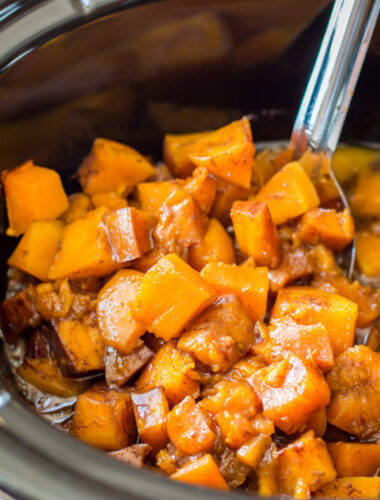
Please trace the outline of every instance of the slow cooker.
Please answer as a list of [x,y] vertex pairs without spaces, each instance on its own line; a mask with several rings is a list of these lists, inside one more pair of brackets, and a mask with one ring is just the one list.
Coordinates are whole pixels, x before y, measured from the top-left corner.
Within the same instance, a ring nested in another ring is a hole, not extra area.
[[[76,186],[72,175],[97,135],[123,141],[157,160],[161,158],[160,146],[164,133],[183,133],[219,127],[245,113],[250,117],[255,141],[268,141],[289,137],[293,121],[331,9],[331,3],[325,0],[169,0],[158,1],[117,0],[0,0],[0,169],[10,168],[32,157],[37,164],[57,169],[62,175],[68,190]],[[56,499],[190,499],[239,498],[242,494],[217,492],[173,482],[152,471],[134,468],[118,462],[56,430],[31,410],[16,391],[4,358],[1,364],[0,412],[0,489],[19,499],[51,500]],[[380,142],[380,106],[377,75],[380,68],[380,31],[378,25],[343,132],[343,141]],[[16,243],[2,233],[0,280],[2,297],[6,287],[6,261]],[[4,229],[5,222],[3,209],[1,220]]]

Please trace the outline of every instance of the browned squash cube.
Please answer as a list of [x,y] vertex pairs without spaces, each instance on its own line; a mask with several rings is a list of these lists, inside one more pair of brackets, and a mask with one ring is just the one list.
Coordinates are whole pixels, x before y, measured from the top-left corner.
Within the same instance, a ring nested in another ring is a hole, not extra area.
[[212,302],[215,296],[214,292],[203,280],[199,274],[174,253],[163,257],[145,275],[135,301],[132,305],[132,313],[134,317],[145,325],[146,329],[165,340],[179,336],[184,327],[198,314]]
[[41,323],[42,319],[40,315],[35,308],[35,290],[31,285],[9,299],[6,300],[0,304],[0,318],[2,331],[5,338],[8,342],[13,342],[22,334],[31,328],[36,327]]
[[231,215],[237,242],[242,252],[246,255],[253,257],[257,265],[273,268],[278,266],[280,259],[280,243],[276,227],[273,222],[267,204],[253,201],[237,201],[232,205]]
[[369,440],[380,432],[380,399],[378,395],[380,380],[380,353],[374,352],[364,345],[358,345],[345,351],[336,358],[334,368],[326,377],[332,393],[331,402],[327,410],[327,417],[329,423],[363,440]]
[[150,235],[151,225],[146,215],[141,211],[131,207],[126,207],[106,213],[103,218],[107,233],[109,242],[111,246],[114,260],[119,263],[124,263],[138,258],[153,248],[153,243]]
[[75,408],[70,427],[70,434],[93,446],[109,451],[119,450],[126,447],[133,442],[136,430],[130,395],[125,392],[121,392],[107,389],[103,386],[95,385],[87,391],[79,396]]
[[334,443],[328,443],[327,446],[337,472],[338,477],[354,477],[352,476],[366,477],[375,476],[380,466],[380,444],[371,443],[339,442]]
[[157,217],[160,208],[167,198],[178,189],[180,188],[182,183],[177,180],[172,181],[150,182],[139,183],[137,186],[137,195],[141,205],[142,210],[152,216]]
[[380,481],[380,477],[347,477],[343,478],[340,478],[325,486],[316,492],[315,491],[315,496],[341,499],[344,498],[363,498],[367,499],[374,498],[372,499],[379,498]]
[[179,469],[173,474],[170,477],[175,480],[210,488],[224,490],[228,490],[229,488],[227,483],[220,471],[220,470],[210,454],[206,454],[201,457],[195,459],[189,462],[183,467]]
[[375,277],[380,275],[380,261],[379,257],[380,245],[380,236],[364,231],[358,231],[356,234],[356,260],[359,271],[369,277]]
[[220,298],[193,321],[189,327],[180,338],[177,345],[179,349],[192,355],[210,370],[214,372],[224,372],[229,370],[233,364],[246,354],[254,343],[253,324],[237,296],[232,295]]
[[154,168],[142,155],[132,148],[123,144],[103,138],[99,138],[94,141],[91,152],[83,161],[78,171],[80,183],[84,192],[90,195],[103,192],[114,191],[122,193],[132,188],[137,184],[145,180],[154,174]]
[[195,402],[191,396],[187,396],[177,405],[173,408],[167,416],[166,426],[168,435],[171,441],[179,450],[188,455],[195,455],[199,453],[204,453],[210,451],[214,443],[214,434],[209,425],[209,419],[204,412]]
[[242,446],[237,450],[237,456],[239,460],[250,467],[254,469],[258,466],[264,454],[271,444],[272,440],[270,436],[262,434],[256,436]]
[[74,279],[95,276],[104,276],[114,271],[119,267],[118,263],[114,261],[111,248],[103,221],[103,217],[108,210],[102,207],[89,212],[84,216],[67,225],[64,229],[61,247],[58,251],[48,274],[50,280],[66,278]]
[[220,221],[225,226],[229,226],[231,223],[230,213],[233,203],[238,200],[247,200],[249,193],[249,189],[240,187],[225,181],[217,177],[216,193],[210,216]]
[[158,451],[166,445],[168,438],[166,428],[166,418],[169,411],[168,402],[163,388],[160,386],[147,391],[132,394],[132,400],[134,413],[136,421],[137,429],[140,439],[151,447],[154,452]]
[[1,175],[1,178],[4,188],[8,212],[9,226],[6,233],[10,236],[18,236],[26,231],[32,221],[39,220],[53,220],[65,212],[69,207],[69,202],[63,187],[58,173],[53,170],[34,165],[32,161],[28,161],[22,165],[12,170],[4,170]]
[[159,386],[163,386],[167,399],[171,405],[179,403],[185,396],[190,395],[195,398],[199,396],[199,376],[195,369],[195,364],[193,359],[187,354],[182,352],[176,348],[173,342],[166,342],[159,350],[151,362],[146,366],[136,384],[136,390],[141,391],[151,389]]
[[73,374],[85,373],[104,369],[104,362],[103,358],[104,352],[104,344],[98,328],[84,324],[77,320],[59,320],[53,322],[55,333],[53,341],[55,345],[59,361],[62,367],[66,367]]
[[124,385],[128,380],[148,363],[153,356],[153,351],[143,343],[139,345],[128,354],[122,354],[112,347],[107,346],[104,359],[105,367],[105,376],[107,384],[110,387]]
[[198,167],[193,173],[185,182],[182,188],[189,193],[198,204],[204,213],[208,214],[212,207],[216,193],[217,180],[209,175],[208,170],[202,167]]
[[116,210],[121,209],[127,207],[127,202],[126,198],[117,193],[118,192],[110,191],[108,192],[104,192],[93,194],[91,197],[91,201],[94,207],[94,208],[103,207],[107,208],[109,210]]
[[91,210],[91,200],[89,196],[84,193],[80,192],[78,193],[74,193],[69,196],[69,207],[67,211],[60,217],[65,223],[69,223],[79,218],[84,216],[87,212]]
[[336,478],[336,472],[324,441],[319,438],[315,438],[313,431],[308,431],[298,439],[281,450],[278,456],[278,481],[280,488],[280,492],[284,494],[294,494],[298,483],[301,478],[306,485],[312,493],[313,492],[330,483]]
[[108,452],[108,456],[109,456],[122,462],[124,462],[135,467],[142,467],[144,464],[151,450],[150,446],[146,444],[137,444],[112,452]]

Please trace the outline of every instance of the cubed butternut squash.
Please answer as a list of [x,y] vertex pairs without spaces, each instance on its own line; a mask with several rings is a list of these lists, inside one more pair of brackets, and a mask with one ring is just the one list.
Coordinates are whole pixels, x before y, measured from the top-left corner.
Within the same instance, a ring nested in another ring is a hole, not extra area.
[[36,294],[34,287],[30,286],[1,303],[0,308],[0,319],[2,332],[6,341],[11,342],[15,341],[19,336],[30,329],[38,326],[42,321],[42,317],[37,311],[35,306]]
[[103,138],[98,138],[94,142],[91,150],[89,154],[83,161],[78,170],[79,178],[80,183],[84,192],[90,195],[104,192],[115,191],[119,193],[123,193],[134,187],[138,183],[143,181],[150,177],[154,174],[154,168],[142,155],[132,148],[123,144]]
[[145,332],[145,328],[143,324],[135,319],[131,313],[131,305],[135,299],[143,281],[144,275],[138,271],[126,269],[117,272],[105,285],[99,293],[97,301],[97,318],[101,335],[106,343],[124,354],[128,354],[137,346],[139,339]]
[[154,355],[153,351],[148,346],[143,343],[141,343],[128,354],[122,354],[112,347],[107,346],[104,357],[105,369],[105,377],[108,387],[119,387],[123,385],[134,375],[146,365]]
[[269,180],[259,192],[256,197],[256,201],[266,202],[268,206],[273,222],[277,225],[285,222],[305,213],[310,209],[318,206],[320,202],[315,188],[312,182],[302,167],[298,162],[292,162],[286,165]]
[[158,451],[166,445],[168,438],[166,427],[166,420],[169,409],[168,402],[163,388],[160,386],[146,391],[132,394],[132,401],[134,413],[136,421],[137,429],[140,439],[151,447],[154,452]]
[[176,180],[171,181],[151,182],[138,183],[137,187],[137,195],[141,205],[141,209],[152,216],[157,217],[160,208],[167,198],[178,189],[181,187],[181,183]]
[[135,301],[132,305],[132,313],[136,320],[140,321],[145,325],[146,329],[165,340],[179,336],[184,327],[198,314],[210,304],[215,297],[215,293],[204,281],[199,274],[174,253],[163,257],[145,275]]
[[197,317],[179,339],[177,345],[179,349],[192,355],[210,370],[214,372],[224,372],[229,370],[233,364],[248,352],[254,341],[253,325],[247,313],[236,296],[231,295],[220,298]]
[[14,169],[2,171],[1,178],[5,193],[9,223],[9,227],[6,232],[10,236],[18,236],[24,233],[28,228],[32,221],[39,220],[53,220],[65,212],[69,207],[69,202],[63,187],[59,174],[53,170],[34,165],[31,160]]
[[216,193],[211,211],[210,216],[218,220],[225,226],[229,226],[231,223],[230,213],[233,203],[238,200],[247,200],[249,193],[249,189],[240,187],[225,181],[217,177],[216,182]]
[[300,220],[298,234],[299,239],[312,245],[316,245],[320,242],[335,251],[341,251],[352,242],[354,235],[354,223],[351,215],[347,208],[341,212],[331,209],[314,208],[305,213]]
[[346,182],[356,175],[364,172],[369,171],[371,163],[379,153],[374,149],[367,149],[362,147],[350,146],[340,146],[334,153],[332,160],[332,168],[336,177],[340,183],[344,183]]
[[326,409],[327,408],[323,407],[313,414],[306,424],[306,430],[313,430],[316,436],[321,438],[324,436],[327,429],[327,414]]
[[372,277],[380,275],[380,236],[363,231],[358,231],[356,234],[356,260],[359,270],[368,277]]
[[153,242],[150,235],[151,229],[151,225],[149,220],[145,213],[132,207],[127,207],[109,212],[104,214],[103,219],[105,225],[109,243],[110,243],[114,260],[119,263],[124,263],[138,258],[153,248]]
[[183,189],[190,194],[197,203],[204,213],[208,214],[212,207],[216,194],[217,182],[215,178],[211,177],[207,169],[202,167],[197,167],[194,171],[191,177],[186,180],[183,186]]
[[276,293],[282,288],[297,281],[308,277],[315,271],[315,262],[313,253],[304,245],[293,245],[285,240],[286,241],[282,241],[282,256],[280,264],[276,269],[270,269],[268,275],[270,283],[270,288],[272,292]]
[[105,207],[109,210],[116,210],[121,209],[127,207],[127,200],[116,192],[112,191],[96,193],[91,196],[91,201],[94,208]]
[[346,477],[337,479],[314,493],[316,497],[340,498],[356,498],[375,499],[379,498],[380,481],[380,477],[374,477],[370,478],[364,477]]
[[188,148],[193,142],[210,134],[210,132],[195,132],[197,133],[185,134],[176,134],[178,135],[169,134],[165,135],[164,141],[163,152],[164,163],[169,167],[173,175],[177,177],[184,178],[190,176],[195,168],[196,167],[189,157]]
[[188,463],[173,474],[170,477],[175,480],[210,488],[225,490],[229,489],[228,485],[221,473],[217,465],[210,454],[206,454],[201,457],[196,458]]
[[67,211],[62,214],[61,218],[65,223],[69,223],[75,220],[84,216],[87,212],[91,210],[92,206],[90,197],[84,193],[80,192],[71,194],[68,198],[69,202],[69,207]]
[[8,265],[13,266],[43,281],[48,281],[48,273],[60,244],[63,233],[63,223],[59,221],[33,221],[24,234],[16,248],[8,260]]
[[227,232],[217,219],[211,219],[206,232],[201,242],[193,245],[189,248],[188,263],[199,272],[208,262],[222,262],[230,264],[235,263],[235,253],[233,244],[231,238]]
[[336,472],[325,443],[320,438],[316,438],[313,431],[308,431],[295,441],[281,450],[278,455],[278,481],[281,493],[286,494],[294,494],[298,482],[301,478],[312,493],[335,480],[336,476]]
[[311,325],[319,323],[325,326],[330,341],[334,356],[336,356],[353,345],[356,321],[358,314],[358,308],[356,304],[343,296],[326,292],[313,287],[289,287],[279,291],[271,313],[271,321],[280,320],[286,318],[290,318],[300,325]]
[[301,429],[312,415],[322,407],[328,405],[330,398],[330,390],[323,376],[311,361],[300,358],[290,353],[285,353],[282,360],[273,362],[267,367],[261,369],[248,378],[263,405],[263,414],[272,420],[284,433],[291,434]]
[[380,218],[380,172],[371,172],[367,171],[360,174],[357,180],[356,186],[349,200],[354,214],[361,216],[373,217]]
[[89,372],[104,369],[104,362],[103,358],[104,352],[104,345],[103,340],[97,328],[92,326],[87,325],[77,320],[59,320],[54,322],[55,335],[53,340],[60,365],[67,368],[70,372],[76,374]]
[[251,179],[253,160],[255,149],[252,140],[251,128],[248,119],[244,117],[241,120],[233,122],[228,125],[198,139],[187,145],[187,150],[191,162],[197,166],[206,168],[211,173],[231,183],[244,188],[249,188]]
[[199,376],[195,369],[195,364],[193,359],[189,355],[178,350],[175,346],[173,342],[168,342],[161,347],[153,359],[144,369],[136,384],[136,390],[141,391],[151,389],[159,386],[163,387],[170,405],[175,405],[188,395],[197,398],[199,394]]
[[378,395],[380,380],[380,353],[374,352],[364,345],[358,345],[345,351],[336,358],[333,370],[328,374],[327,379],[332,395],[330,404],[327,410],[327,417],[329,423],[363,440],[368,440],[380,433],[380,399]]
[[106,212],[106,208],[102,207],[91,211],[81,218],[77,219],[69,224],[64,228],[62,240],[60,248],[56,254],[48,274],[49,279],[52,280],[67,278],[73,279],[94,276],[104,276],[116,270],[119,264],[114,262],[111,247],[108,241],[106,230],[103,221],[103,217]]
[[224,263],[210,262],[201,270],[201,275],[205,282],[216,290],[220,294],[234,294],[239,297],[248,314],[253,321],[262,320],[266,314],[268,293],[269,287],[268,272],[267,268],[254,268],[250,267],[246,268]]
[[256,436],[242,446],[237,450],[237,456],[239,460],[250,467],[254,469],[258,466],[266,451],[272,443],[272,440],[270,436],[262,434]]
[[107,390],[105,387],[96,385],[91,388],[79,396],[76,404],[74,414],[70,426],[70,434],[91,445],[102,449],[108,451],[118,450],[132,444],[136,431],[130,395],[128,393],[114,390]]
[[247,256],[252,256],[258,266],[266,266],[270,268],[274,268],[278,266],[280,259],[280,242],[276,227],[272,220],[267,204],[262,202],[248,201],[235,201],[232,207],[231,213],[236,239],[241,251]]
[[145,273],[159,261],[162,257],[168,253],[168,252],[158,246],[154,246],[154,248],[137,259],[132,264],[134,269],[139,271]]
[[351,477],[355,476],[370,477],[376,475],[376,474],[380,467],[380,444],[370,443],[338,442],[336,443],[328,443],[327,446],[337,472],[337,477]]
[[212,449],[214,442],[214,433],[211,429],[209,424],[210,416],[208,419],[204,412],[195,402],[191,396],[186,396],[183,400],[172,409],[167,416],[166,423],[167,432],[170,440],[179,450],[188,455],[195,455],[207,452]]

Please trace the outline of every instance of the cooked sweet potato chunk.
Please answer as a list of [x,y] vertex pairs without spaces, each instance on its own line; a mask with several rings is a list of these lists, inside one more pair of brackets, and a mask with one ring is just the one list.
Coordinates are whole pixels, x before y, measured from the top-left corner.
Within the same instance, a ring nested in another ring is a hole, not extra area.
[[231,225],[230,211],[234,202],[238,200],[246,200],[249,194],[249,190],[235,185],[218,178],[217,177],[216,193],[213,205],[210,214],[210,216],[220,221],[225,226]]
[[145,461],[151,450],[150,446],[146,444],[136,444],[126,448],[108,453],[109,456],[118,460],[126,463],[131,465],[135,467],[141,467],[144,465]]
[[159,262],[146,273],[135,301],[132,305],[132,313],[134,317],[145,325],[146,329],[165,340],[179,336],[182,330],[190,321],[213,301],[215,294],[211,288],[205,283],[199,274],[174,253],[161,258]]
[[232,205],[231,215],[237,242],[243,254],[253,257],[257,265],[273,268],[278,266],[280,259],[280,243],[276,227],[273,223],[267,204],[253,201],[237,201]]
[[315,496],[319,497],[338,498],[364,498],[368,499],[373,498],[379,498],[380,477],[374,477],[370,478],[364,477],[346,477],[337,479],[333,482],[327,485],[315,492]]
[[256,436],[237,450],[237,457],[244,463],[254,469],[260,462],[264,455],[264,454],[271,444],[272,440],[270,436],[261,434]]
[[67,211],[60,218],[66,223],[70,223],[79,218],[83,217],[87,212],[91,210],[91,200],[89,196],[84,193],[80,192],[78,193],[74,193],[70,195],[68,199],[69,201],[69,207]]
[[115,261],[119,263],[124,263],[138,258],[153,248],[153,243],[150,235],[151,225],[147,217],[143,212],[132,207],[127,207],[116,210],[104,214],[103,219],[106,228],[108,239],[112,249],[112,253]]
[[103,222],[103,217],[106,212],[106,208],[102,207],[89,212],[83,217],[72,222],[64,228],[61,246],[54,259],[48,275],[50,280],[54,280],[64,278],[82,278],[92,276],[103,276],[108,274],[117,269],[118,263],[114,262],[111,247],[108,241],[107,234]]
[[141,209],[152,216],[157,217],[160,208],[167,198],[178,189],[180,188],[182,183],[175,181],[162,181],[160,182],[153,182],[139,183],[137,186],[137,195],[141,205]]
[[173,479],[196,485],[224,490],[228,490],[229,488],[218,467],[210,454],[206,454],[201,457],[194,459],[169,477]]
[[278,320],[284,318],[292,318],[297,324],[310,325],[320,323],[325,326],[335,357],[353,345],[355,325],[358,313],[358,308],[356,304],[342,296],[336,294],[332,294],[312,287],[291,287],[280,290],[271,313],[271,321]]
[[106,451],[120,450],[132,443],[135,436],[135,424],[130,395],[125,392],[120,392],[113,390],[108,390],[101,386],[94,386],[87,391],[79,396],[76,404],[74,413],[70,427],[70,434],[93,446],[100,448]]
[[55,331],[54,342],[60,364],[74,374],[83,373],[104,369],[104,360],[103,362],[104,346],[103,341],[98,329],[95,327],[84,324],[76,320],[62,320],[54,322]]
[[42,318],[35,308],[35,299],[36,297],[35,290],[31,285],[4,302],[0,306],[0,314],[1,328],[5,339],[9,342],[15,341],[18,337],[31,328],[36,327],[42,322]]
[[65,212],[69,207],[69,202],[63,187],[58,173],[53,170],[34,165],[32,161],[29,161],[24,164],[12,170],[6,170],[2,172],[1,177],[5,193],[8,214],[9,226],[6,233],[10,236],[18,236],[24,233],[28,228],[31,222],[37,220],[53,220]]
[[235,253],[233,244],[231,238],[227,232],[217,219],[211,219],[209,223],[208,228],[202,240],[199,244],[195,244],[190,247],[188,258],[188,263],[197,270],[201,271],[206,264],[210,262],[222,262],[231,264],[235,263]]
[[301,428],[316,411],[328,404],[330,397],[330,390],[324,378],[312,362],[298,357],[289,353],[285,353],[282,360],[276,361],[267,367],[263,368],[252,375],[249,380],[263,405],[263,414],[272,420],[280,429],[288,434],[292,434]]
[[360,271],[369,277],[372,277],[380,275],[380,236],[363,231],[358,231],[356,234],[356,261]]
[[210,451],[214,443],[214,433],[210,428],[207,416],[199,406],[195,402],[191,396],[187,396],[169,412],[167,416],[166,425],[168,435],[172,443],[181,451],[189,455],[193,455]]
[[184,182],[183,189],[190,194],[197,203],[204,213],[208,214],[212,207],[216,193],[217,181],[209,174],[207,168],[199,167],[193,171],[193,175]]
[[164,139],[164,143],[163,156],[165,164],[169,167],[172,173],[177,177],[184,178],[189,176],[195,168],[195,164],[191,160],[189,156],[188,147],[195,141],[205,137],[211,133],[209,132],[200,132],[196,133],[175,135],[167,134]]
[[256,197],[256,201],[266,202],[269,208],[273,222],[277,225],[285,222],[305,213],[310,209],[318,206],[320,202],[316,191],[310,179],[302,167],[298,162],[292,162],[283,167],[279,172],[274,175],[260,191]]
[[327,446],[337,472],[337,477],[369,476],[375,476],[380,467],[380,444],[345,442],[338,442],[336,443],[328,443]]
[[332,209],[328,209],[314,208],[305,213],[300,220],[299,226],[298,237],[303,241],[315,245],[321,242],[323,243],[334,251],[341,251],[354,239],[354,222],[347,208],[342,213]]
[[278,480],[281,493],[290,494],[294,494],[298,482],[301,478],[311,492],[313,492],[330,483],[336,478],[336,472],[333,464],[325,444],[320,438],[315,438],[313,431],[308,431],[298,439],[281,450],[278,456]]
[[347,350],[338,356],[333,370],[328,374],[327,379],[332,395],[330,404],[327,410],[328,422],[337,427],[363,440],[378,436],[380,429],[380,401],[378,394],[380,379],[380,354],[372,351],[366,346],[358,345]]
[[168,342],[161,347],[154,358],[145,368],[136,383],[136,387],[138,391],[151,389],[159,386],[163,386],[167,399],[171,405],[179,403],[185,396],[190,395],[195,398],[199,395],[199,376],[195,369],[195,364],[191,356],[178,350],[172,342]]
[[245,117],[194,141],[186,147],[191,162],[198,166],[205,167],[214,175],[243,188],[249,188],[251,179],[253,159],[255,151],[255,148],[252,142],[252,136],[249,121]]
[[16,267],[29,274],[43,281],[48,281],[48,273],[62,238],[63,232],[63,223],[59,221],[35,221],[31,223],[21,239],[18,245],[8,260],[8,265]]
[[135,319],[131,313],[131,304],[135,299],[141,285],[144,275],[138,271],[128,269],[118,271],[106,284],[99,293],[97,303],[97,317],[101,335],[106,343],[124,354],[129,354],[137,345],[139,338],[144,334],[145,330],[144,325]]
[[248,314],[253,321],[262,320],[266,314],[268,293],[269,285],[267,268],[246,268],[228,264],[211,262],[202,269],[201,275],[204,280],[220,294],[234,294],[239,297]]
[[156,452],[162,448],[167,443],[168,439],[165,423],[167,415],[169,411],[168,403],[163,388],[159,386],[147,391],[133,394],[132,399],[133,407],[138,433],[141,440],[146,443]]
[[84,192],[90,195],[103,192],[114,191],[120,193],[124,192],[150,177],[154,174],[154,168],[142,155],[132,148],[123,144],[103,138],[99,138],[94,141],[90,154],[83,161],[78,171],[80,183]]
[[213,372],[224,372],[230,369],[232,365],[247,353],[254,342],[253,325],[247,313],[236,296],[226,296],[219,299],[211,305],[200,315],[194,320],[180,338],[177,345],[179,349],[193,355],[196,359]]
[[91,196],[91,201],[95,209],[96,208],[101,207],[105,207],[109,210],[116,210],[121,209],[127,207],[127,203],[126,199],[117,193],[113,191],[106,192],[96,193]]
[[112,347],[107,346],[104,359],[105,367],[105,376],[108,387],[117,386],[123,386],[130,378],[147,364],[153,356],[153,351],[143,343],[139,345],[128,354],[122,354]]

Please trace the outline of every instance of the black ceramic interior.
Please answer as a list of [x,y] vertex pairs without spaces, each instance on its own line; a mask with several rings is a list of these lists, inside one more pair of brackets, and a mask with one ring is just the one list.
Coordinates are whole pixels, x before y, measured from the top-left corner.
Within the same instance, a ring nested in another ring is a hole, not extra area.
[[[161,144],[164,133],[181,133],[216,128],[244,114],[250,115],[255,142],[289,137],[293,121],[329,15],[331,4],[325,0],[171,0],[147,2],[135,1],[78,0],[0,1],[0,169],[12,167],[30,158],[37,164],[57,169],[62,175],[66,187],[70,192],[78,187],[73,173],[97,136],[123,141],[157,160],[161,159]],[[51,428],[25,406],[14,391],[3,362],[0,399],[0,486],[17,497],[41,500],[126,498],[135,499],[239,498],[239,494],[226,494],[175,483],[150,472],[134,469],[114,461]],[[380,63],[380,31],[378,25],[343,132],[343,141],[380,141],[380,103],[378,95],[378,78]],[[0,294],[3,298],[6,284],[6,261],[16,241],[1,234]]]

